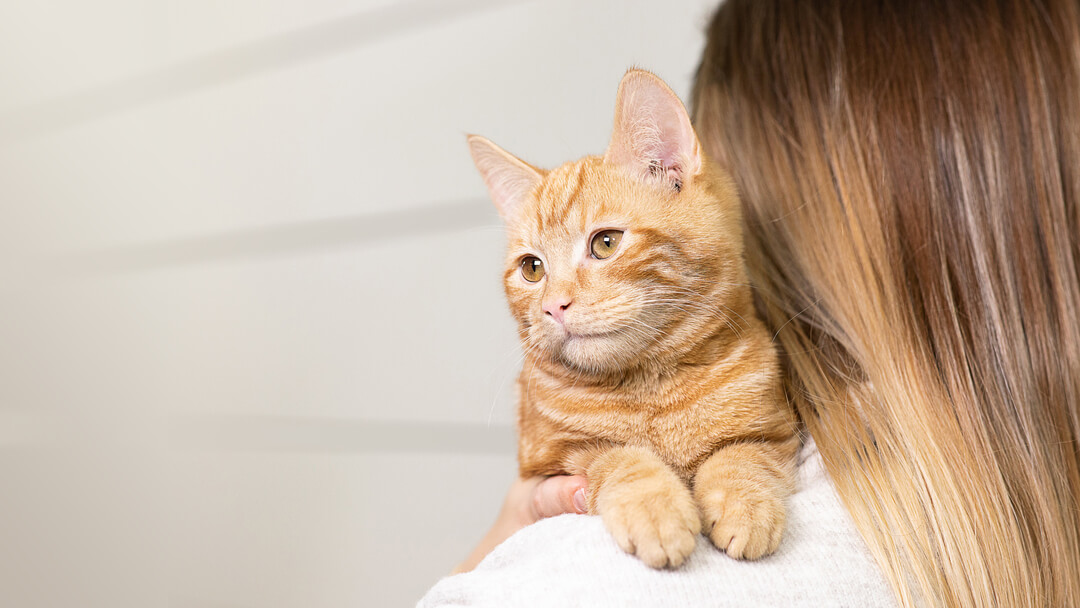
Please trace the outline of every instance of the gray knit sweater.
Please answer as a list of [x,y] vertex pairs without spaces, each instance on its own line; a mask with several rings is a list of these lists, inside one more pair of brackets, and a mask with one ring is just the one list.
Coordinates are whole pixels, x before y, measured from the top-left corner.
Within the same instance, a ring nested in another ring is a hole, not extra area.
[[790,499],[788,524],[780,548],[775,554],[757,562],[734,561],[713,547],[704,537],[699,537],[696,551],[679,570],[655,571],[619,549],[597,516],[565,515],[545,520],[521,530],[496,548],[473,572],[444,578],[419,601],[418,608],[453,607],[670,607],[895,607],[894,596],[830,483],[812,441],[801,451],[796,494]]

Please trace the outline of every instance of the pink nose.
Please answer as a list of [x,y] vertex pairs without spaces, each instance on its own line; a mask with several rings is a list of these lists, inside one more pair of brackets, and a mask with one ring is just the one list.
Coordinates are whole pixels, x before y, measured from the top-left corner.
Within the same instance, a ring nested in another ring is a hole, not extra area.
[[571,304],[570,300],[567,298],[558,298],[543,302],[542,308],[546,314],[553,317],[558,323],[563,324],[564,320],[564,314],[566,310]]

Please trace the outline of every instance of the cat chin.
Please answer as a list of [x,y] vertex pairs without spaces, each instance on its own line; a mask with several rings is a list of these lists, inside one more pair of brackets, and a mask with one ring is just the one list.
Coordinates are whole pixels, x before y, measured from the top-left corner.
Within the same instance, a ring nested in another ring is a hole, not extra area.
[[626,353],[632,351],[621,337],[619,332],[607,332],[602,334],[584,335],[569,335],[564,338],[558,349],[560,359],[566,364],[571,367],[587,371],[612,372],[623,368],[629,362],[624,360]]

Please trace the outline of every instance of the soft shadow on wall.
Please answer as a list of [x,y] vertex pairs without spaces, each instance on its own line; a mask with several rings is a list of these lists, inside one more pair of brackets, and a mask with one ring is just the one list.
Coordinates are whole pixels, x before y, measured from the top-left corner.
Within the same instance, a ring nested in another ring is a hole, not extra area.
[[0,6],[0,215],[0,484],[0,604],[17,606],[320,606],[409,604],[460,558],[489,524],[514,473],[513,381],[521,355],[501,294],[502,229],[465,152],[464,131],[481,132],[537,164],[549,166],[604,147],[616,83],[630,64],[653,68],[686,95],[711,2],[669,2],[659,29],[655,3],[336,0],[303,3],[107,0],[90,5]]

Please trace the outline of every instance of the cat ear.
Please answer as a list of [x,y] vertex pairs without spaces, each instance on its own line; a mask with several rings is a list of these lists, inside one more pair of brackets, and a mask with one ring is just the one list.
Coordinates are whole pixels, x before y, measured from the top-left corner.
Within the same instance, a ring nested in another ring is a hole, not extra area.
[[618,90],[613,135],[604,157],[604,161],[627,168],[636,176],[645,180],[665,180],[678,190],[702,169],[701,147],[684,106],[675,93],[657,76],[644,70],[632,69],[623,77]]
[[491,196],[502,218],[508,221],[513,218],[521,204],[540,183],[542,179],[541,172],[502,149],[486,138],[476,135],[468,135],[467,140],[473,160],[489,190]]

